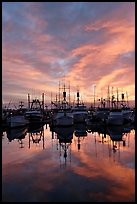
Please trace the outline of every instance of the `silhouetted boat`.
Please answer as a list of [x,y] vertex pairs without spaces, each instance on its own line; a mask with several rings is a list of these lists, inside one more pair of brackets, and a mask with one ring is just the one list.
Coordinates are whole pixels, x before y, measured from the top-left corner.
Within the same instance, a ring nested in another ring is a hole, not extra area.
[[24,116],[25,115],[11,115],[11,116],[7,118],[7,123],[10,128],[15,128],[27,125],[29,122]]
[[72,106],[72,111],[74,120],[74,124],[75,123],[85,122],[85,118],[86,119],[88,114],[87,109],[87,108],[84,104],[83,102],[80,102],[80,98],[79,91],[77,91],[77,103],[73,108]]
[[124,123],[127,123],[132,121],[133,113],[133,111],[129,108],[125,107],[127,108],[122,108],[123,117],[124,121]]
[[57,109],[56,112],[54,112],[52,119],[52,124],[55,126],[72,126],[73,124],[73,115],[70,108],[70,104],[66,101],[66,96],[65,85],[64,83],[63,94],[63,99],[60,105]]
[[53,125],[56,126],[72,126],[73,124],[73,117],[72,113],[67,111],[68,110],[60,110],[54,115],[53,120]]
[[108,108],[99,108],[101,107],[97,108],[94,114],[94,119],[98,121],[102,121],[101,122],[107,119],[110,112],[110,109]]
[[25,115],[26,119],[30,120],[28,121],[31,122],[37,122],[42,121],[43,117],[43,116],[40,110],[28,110],[30,111],[26,111]]
[[111,110],[106,121],[108,125],[123,125],[124,120],[122,111],[120,110],[122,109],[114,109],[116,110]]

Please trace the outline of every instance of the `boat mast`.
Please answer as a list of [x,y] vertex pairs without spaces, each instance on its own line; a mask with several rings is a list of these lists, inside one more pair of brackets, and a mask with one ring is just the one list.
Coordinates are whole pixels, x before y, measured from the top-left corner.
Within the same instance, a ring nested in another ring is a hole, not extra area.
[[63,105],[62,103],[63,107],[61,108],[66,109],[66,93],[65,88],[65,84],[64,82],[63,93]]
[[52,109],[52,102],[53,104],[52,99],[52,91],[51,94],[51,111]]
[[30,109],[30,94],[28,92],[28,109]]
[[79,104],[79,99],[80,101],[79,96],[79,90],[77,90],[77,107]]
[[118,87],[117,90],[117,110],[118,108],[118,104],[119,100],[118,93]]
[[95,93],[96,85],[94,85],[94,110],[95,108]]
[[65,89],[65,85],[64,83],[64,87],[63,96],[63,100],[66,101],[66,93]]
[[122,105],[124,108],[124,94],[122,89],[122,95],[121,93],[122,101]]
[[69,108],[70,106],[70,80],[69,82]]
[[128,96],[128,92],[126,91],[127,102],[127,106],[129,109],[129,105]]
[[100,98],[101,105],[101,109],[102,107],[102,87],[101,90],[101,100]]
[[60,80],[59,82],[59,108],[60,106]]
[[[23,103],[25,102],[21,101],[19,103],[19,109],[22,110],[23,105],[24,107]],[[16,106],[15,108],[17,109]],[[14,106],[15,106],[15,105],[14,104]]]
[[44,113],[44,93],[42,93],[42,107]]
[[111,108],[113,109],[113,103],[114,99],[113,90],[113,86],[111,91],[112,91],[111,101],[111,105],[112,107]]
[[108,97],[107,102],[107,107],[110,108],[110,95],[109,84],[108,87],[108,94],[107,99]]

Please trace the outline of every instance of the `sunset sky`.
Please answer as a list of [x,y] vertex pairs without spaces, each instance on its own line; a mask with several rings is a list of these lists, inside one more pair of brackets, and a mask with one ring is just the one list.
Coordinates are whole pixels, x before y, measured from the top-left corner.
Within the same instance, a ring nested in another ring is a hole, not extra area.
[[96,93],[98,97],[102,94],[106,95],[108,85],[114,89],[118,88],[120,92],[128,92],[129,100],[135,100],[135,3],[133,2],[55,2],[7,2],[2,3],[2,96],[3,103],[8,103],[11,99],[13,103],[22,100],[27,101],[27,94],[30,93],[32,97],[39,97],[43,91],[47,101],[50,100],[51,92],[54,97],[58,91],[58,87],[59,81],[65,80],[66,84],[70,82],[70,87],[73,94],[79,89],[84,101],[91,101],[94,93],[94,86],[96,86]]

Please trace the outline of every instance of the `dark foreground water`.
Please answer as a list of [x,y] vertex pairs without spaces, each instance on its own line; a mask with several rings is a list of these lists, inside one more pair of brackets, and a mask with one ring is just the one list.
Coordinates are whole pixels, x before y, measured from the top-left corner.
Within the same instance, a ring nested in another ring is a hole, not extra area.
[[107,131],[99,127],[86,127],[82,125],[78,125],[75,127],[53,129],[45,125],[35,131],[32,127],[4,132],[2,138],[2,201],[7,202],[82,202],[135,202],[135,129],[128,127],[110,127]]

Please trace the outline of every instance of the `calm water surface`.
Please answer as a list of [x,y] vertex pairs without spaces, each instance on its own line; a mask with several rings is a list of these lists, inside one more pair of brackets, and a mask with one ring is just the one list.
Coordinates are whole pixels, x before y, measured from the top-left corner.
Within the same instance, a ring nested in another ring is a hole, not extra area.
[[125,127],[114,128],[116,127],[110,127],[107,131],[101,128],[86,127],[80,124],[75,127],[63,128],[50,128],[49,125],[45,125],[35,131],[34,128],[26,128],[3,132],[2,141],[2,200],[12,202],[72,202],[135,202],[135,131],[133,128]]

